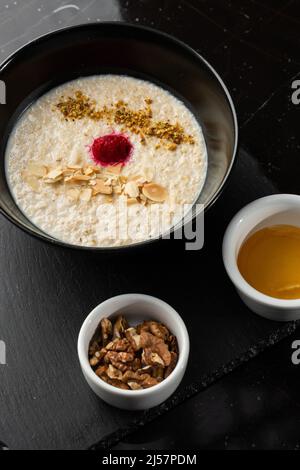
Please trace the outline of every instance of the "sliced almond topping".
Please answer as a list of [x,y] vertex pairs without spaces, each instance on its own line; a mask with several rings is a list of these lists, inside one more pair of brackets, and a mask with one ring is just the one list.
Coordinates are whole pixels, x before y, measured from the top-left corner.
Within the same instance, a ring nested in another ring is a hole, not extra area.
[[119,178],[120,183],[124,184],[126,183],[128,179],[127,176],[123,175],[122,174]]
[[121,194],[122,190],[122,187],[120,185],[116,185],[115,187],[114,185],[113,192],[116,194]]
[[74,172],[75,171],[69,168],[66,168],[62,170],[62,172],[64,176],[68,176],[73,175]]
[[131,198],[135,198],[139,196],[139,189],[137,184],[133,181],[129,181],[129,182],[125,184],[124,190],[124,194],[128,195]]
[[123,165],[122,164],[119,164],[115,165],[107,166],[105,169],[106,172],[111,173],[117,175],[119,175],[121,171]]
[[112,194],[112,187],[110,186],[105,185],[105,183],[103,180],[97,179],[96,182],[96,184],[92,187],[93,191],[93,195],[102,194]]
[[107,178],[104,183],[106,187],[107,186],[112,186],[115,180],[113,179],[115,178]]
[[[123,165],[121,164],[106,167],[104,174],[99,167],[88,164],[83,166],[77,165],[69,165],[64,168],[60,166],[48,169],[45,165],[34,162],[30,162],[27,169],[22,172],[23,178],[35,192],[39,190],[38,178],[42,178],[45,183],[53,184],[60,181],[77,185],[67,190],[68,197],[72,200],[77,200],[90,201],[93,195],[102,194],[106,196],[105,202],[113,202],[112,194],[117,194],[125,199],[128,205],[139,203],[146,205],[165,201],[168,195],[167,190],[158,184],[152,182],[148,182],[153,176],[153,172],[151,168],[145,168],[142,175],[133,175],[129,177],[119,174]],[[84,186],[81,191],[80,187]],[[63,190],[64,186],[60,188]]]
[[79,165],[68,165],[67,168],[73,170],[81,170],[81,166]]
[[90,168],[92,168],[94,173],[101,173],[101,168],[99,167],[90,165]]
[[142,191],[145,197],[155,202],[162,202],[166,200],[168,194],[167,193],[166,189],[158,184],[154,183],[150,183],[143,186]]
[[43,181],[48,184],[54,184],[62,180],[63,176],[61,175],[55,178],[47,178],[47,176],[43,177]]
[[73,178],[73,174],[67,176],[65,176],[64,180],[66,183],[70,183],[74,182]]
[[28,171],[31,175],[39,177],[44,177],[47,173],[47,167],[44,165],[38,164],[34,162],[30,162],[28,165]]
[[85,188],[81,190],[80,194],[80,198],[81,200],[86,202],[90,201],[90,200],[92,196],[92,189],[90,188]]
[[45,178],[49,179],[56,180],[57,178],[62,176],[63,172],[61,167],[60,167],[50,170],[45,176]]
[[145,179],[140,175],[131,175],[133,176],[129,176],[128,179],[129,181],[133,181],[137,182],[141,180],[143,180],[144,183],[145,181]]
[[104,181],[106,181],[108,177],[109,176],[102,173],[98,173],[97,175],[96,173],[96,179],[106,180]]
[[128,180],[136,183],[138,187],[140,187],[145,183],[149,181],[143,176],[139,175],[138,175],[134,175],[128,178]]
[[84,174],[89,176],[93,174],[94,172],[93,168],[89,166],[88,167],[84,169]]
[[141,204],[145,206],[146,205],[148,201],[146,197],[145,198],[144,194],[140,193],[140,196],[139,196]]
[[76,182],[77,181],[89,181],[91,179],[90,176],[86,175],[76,174],[72,176],[70,177],[72,178],[68,179],[66,177],[65,181],[67,182],[68,181]]
[[138,202],[137,198],[128,198],[127,201],[127,205],[132,205],[138,203]]

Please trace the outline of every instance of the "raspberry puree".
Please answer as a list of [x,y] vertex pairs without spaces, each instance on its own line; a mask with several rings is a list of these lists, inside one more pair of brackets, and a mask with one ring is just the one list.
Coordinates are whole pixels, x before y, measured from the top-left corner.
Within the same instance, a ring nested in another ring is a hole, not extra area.
[[90,149],[95,163],[99,164],[103,166],[108,166],[120,164],[125,164],[129,160],[133,147],[133,146],[129,140],[126,136],[122,134],[112,133],[96,138],[93,142]]

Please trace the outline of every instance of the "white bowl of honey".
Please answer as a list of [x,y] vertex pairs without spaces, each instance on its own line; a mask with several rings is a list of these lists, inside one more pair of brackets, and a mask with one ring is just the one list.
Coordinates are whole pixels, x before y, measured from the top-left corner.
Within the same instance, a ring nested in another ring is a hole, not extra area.
[[238,293],[246,305],[254,312],[269,319],[280,321],[288,321],[300,319],[300,195],[279,194],[261,198],[251,203],[238,212],[230,223],[225,233],[223,241],[223,259],[226,270]]

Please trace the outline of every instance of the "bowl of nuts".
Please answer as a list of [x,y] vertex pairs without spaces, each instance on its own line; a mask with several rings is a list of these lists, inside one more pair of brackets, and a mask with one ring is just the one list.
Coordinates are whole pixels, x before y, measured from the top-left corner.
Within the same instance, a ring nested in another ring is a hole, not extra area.
[[88,315],[81,328],[78,339],[78,355],[83,374],[91,389],[102,399],[109,404],[123,409],[136,410],[147,409],[158,405],[167,399],[176,389],[182,380],[187,364],[189,353],[189,337],[185,324],[177,312],[169,305],[163,301],[151,296],[140,294],[124,294],[109,299],[100,304]]

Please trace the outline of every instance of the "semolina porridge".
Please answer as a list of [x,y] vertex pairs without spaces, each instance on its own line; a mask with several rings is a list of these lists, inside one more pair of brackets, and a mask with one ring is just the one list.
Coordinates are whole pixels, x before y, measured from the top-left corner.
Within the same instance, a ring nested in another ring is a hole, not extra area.
[[127,245],[159,236],[180,220],[197,198],[203,186],[206,174],[207,158],[205,143],[201,128],[191,112],[184,104],[167,91],[152,83],[127,76],[111,75],[98,75],[69,82],[52,90],[37,100],[22,116],[11,134],[6,151],[6,170],[9,186],[16,202],[24,214],[39,228],[53,237],[70,244],[86,246],[114,246]]

